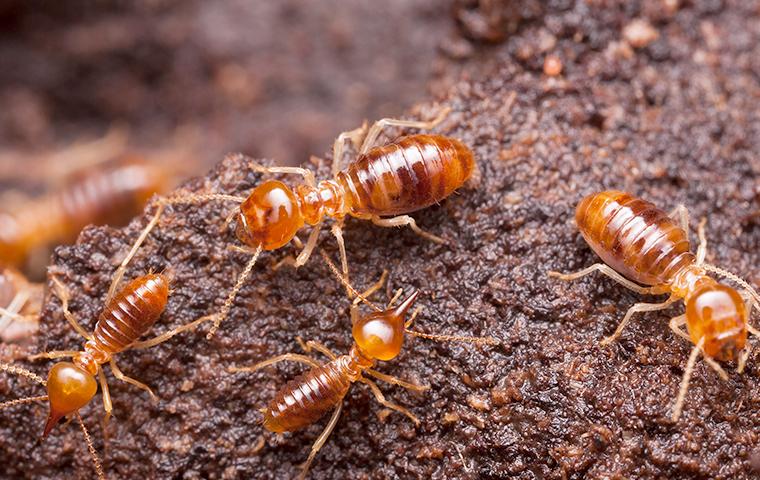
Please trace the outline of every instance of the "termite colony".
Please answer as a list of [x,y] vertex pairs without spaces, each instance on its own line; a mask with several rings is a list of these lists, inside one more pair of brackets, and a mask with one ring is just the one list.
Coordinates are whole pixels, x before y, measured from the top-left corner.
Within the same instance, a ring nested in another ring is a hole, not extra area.
[[[748,333],[760,338],[760,332],[749,323],[752,307],[760,305],[760,297],[749,284],[737,276],[715,266],[705,263],[706,251],[706,240],[703,220],[698,227],[699,244],[696,255],[690,251],[688,211],[681,204],[669,215],[648,202],[619,191],[605,191],[585,197],[576,208],[576,223],[583,237],[595,253],[604,261],[572,274],[549,272],[550,276],[569,281],[577,279],[597,271],[638,293],[651,295],[670,294],[669,299],[659,303],[637,303],[630,308],[613,334],[602,341],[605,346],[616,340],[636,313],[663,310],[679,300],[684,300],[687,313],[671,318],[669,326],[676,335],[694,344],[683,377],[672,415],[674,421],[679,419],[695,363],[699,355],[725,380],[729,378],[718,362],[738,361],[737,371],[742,372],[750,352],[747,342]],[[739,292],[733,288],[719,283],[709,276],[708,272],[720,275],[739,285],[743,290]],[[686,332],[681,328],[686,324]]]

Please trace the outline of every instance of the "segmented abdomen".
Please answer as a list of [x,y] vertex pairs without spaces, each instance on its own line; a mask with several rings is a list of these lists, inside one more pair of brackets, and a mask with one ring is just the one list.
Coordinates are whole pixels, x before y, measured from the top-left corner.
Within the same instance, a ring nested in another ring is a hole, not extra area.
[[585,197],[579,204],[576,211],[576,223],[586,241],[602,260],[620,273],[637,282],[647,285],[660,285],[669,283],[682,268],[695,262],[695,256],[691,253],[687,234],[664,212],[648,202],[619,191],[605,191]]
[[346,360],[344,356],[325,364],[314,368],[290,381],[280,389],[264,411],[264,426],[268,431],[279,432],[294,431],[305,427],[315,422],[326,413],[337,406],[346,394],[351,384],[344,367]]
[[159,274],[149,274],[133,280],[117,293],[101,313],[93,334],[93,339],[101,350],[108,353],[116,353],[121,351],[141,337],[156,321],[162,313],[168,301],[169,289],[169,282],[166,276]]
[[361,215],[371,214],[385,216],[412,212],[441,201],[460,187],[472,174],[474,167],[473,153],[458,140],[438,135],[413,135],[401,139],[394,143],[374,148],[337,174],[337,178],[346,190],[350,213]]

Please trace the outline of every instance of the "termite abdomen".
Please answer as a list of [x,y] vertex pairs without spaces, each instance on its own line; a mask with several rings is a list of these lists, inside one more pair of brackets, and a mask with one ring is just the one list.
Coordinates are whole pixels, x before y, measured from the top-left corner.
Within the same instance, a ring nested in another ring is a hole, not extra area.
[[153,325],[160,316],[167,304],[169,292],[169,279],[163,274],[149,274],[133,280],[118,293],[106,306],[100,316],[93,333],[93,340],[97,343],[101,350],[110,354],[119,352],[123,350],[140,337]]
[[345,357],[341,357],[321,366],[315,367],[292,380],[282,387],[264,410],[264,426],[267,430],[279,433],[298,430],[312,424],[337,405],[347,393],[351,383],[344,370]]
[[605,263],[632,280],[648,285],[659,285],[669,283],[675,274],[687,265],[695,263],[696,259],[690,250],[689,242],[685,232],[664,212],[649,202],[634,197],[624,192],[612,191],[605,191],[585,197],[579,204],[576,211],[576,222],[580,231],[587,242]]
[[458,140],[444,136],[419,134],[405,137],[391,144],[373,148],[363,155],[337,175],[337,179],[344,187],[347,193],[347,200],[352,214],[368,214],[384,216],[408,213],[434,204],[442,200],[464,184],[474,170],[474,161],[472,152]]

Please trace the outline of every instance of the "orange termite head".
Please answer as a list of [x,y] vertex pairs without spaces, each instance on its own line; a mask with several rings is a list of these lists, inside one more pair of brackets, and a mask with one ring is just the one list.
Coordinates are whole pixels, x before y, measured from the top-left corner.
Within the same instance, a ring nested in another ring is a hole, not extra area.
[[380,312],[370,314],[359,319],[352,327],[352,334],[357,345],[362,354],[369,358],[386,361],[394,358],[400,353],[403,343],[405,327],[405,318],[408,311],[419,295],[419,291],[415,291],[397,307]]
[[721,361],[729,361],[737,358],[745,346],[747,338],[747,312],[745,304],[742,298],[736,290],[730,287],[716,283],[708,283],[691,294],[686,303],[686,309],[687,327],[692,340],[696,344],[704,337],[703,349],[706,355]]
[[61,362],[54,365],[50,370],[47,381],[47,387],[50,409],[48,419],[43,432],[43,437],[47,436],[61,418],[77,411],[88,403],[94,396],[97,390],[97,382],[94,375],[86,370],[70,362]]
[[261,245],[264,250],[273,250],[285,245],[292,239],[300,228],[304,226],[304,219],[300,210],[299,203],[293,190],[281,182],[274,180],[267,180],[253,190],[246,200],[240,205],[240,212],[237,217],[237,229],[236,233],[240,241],[247,245],[254,247]]

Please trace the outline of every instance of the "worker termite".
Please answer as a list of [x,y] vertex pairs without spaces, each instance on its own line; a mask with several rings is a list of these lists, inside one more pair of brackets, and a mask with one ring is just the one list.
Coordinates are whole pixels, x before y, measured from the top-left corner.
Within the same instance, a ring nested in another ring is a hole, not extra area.
[[[427,334],[408,329],[421,309],[416,310],[405,323],[405,317],[419,295],[419,290],[414,291],[397,306],[392,306],[402,293],[400,289],[384,310],[371,303],[367,298],[382,287],[386,277],[385,273],[378,282],[363,293],[358,293],[341,274],[333,263],[323,254],[325,261],[344,286],[356,296],[351,309],[353,345],[348,354],[338,356],[325,346],[315,341],[301,342],[307,352],[315,350],[330,358],[327,363],[321,364],[307,356],[291,353],[276,356],[249,367],[229,367],[229,372],[252,372],[285,360],[295,361],[308,365],[310,369],[289,382],[280,389],[266,408],[262,408],[264,429],[278,433],[296,431],[311,425],[332,409],[333,413],[324,430],[315,442],[301,472],[300,479],[305,477],[312,462],[336,425],[342,409],[342,402],[354,382],[365,383],[381,405],[405,415],[419,426],[419,420],[411,411],[386,399],[377,385],[368,376],[418,392],[425,391],[431,387],[411,383],[373,370],[378,361],[391,361],[401,353],[405,334],[438,341],[456,341],[495,346],[499,341],[490,337],[470,337]],[[363,301],[375,311],[371,314],[359,315],[358,301]]]
[[[648,202],[619,191],[606,191],[586,196],[576,209],[576,223],[584,239],[605,263],[598,263],[578,272],[569,274],[549,272],[550,276],[570,281],[598,271],[626,287],[641,294],[671,294],[666,301],[659,303],[637,303],[630,308],[613,334],[601,342],[606,345],[617,339],[635,313],[662,310],[679,300],[685,301],[686,313],[670,319],[670,327],[675,334],[695,344],[688,360],[672,415],[674,422],[680,417],[690,378],[699,353],[722,378],[727,379],[727,375],[716,361],[730,361],[738,358],[738,371],[742,372],[751,349],[746,344],[748,332],[757,337],[760,333],[748,323],[753,305],[757,307],[760,297],[749,284],[735,275],[705,262],[706,248],[704,221],[700,223],[698,231],[700,242],[696,255],[691,252],[688,237],[688,212],[681,204],[669,215]],[[717,282],[706,273],[715,273],[731,280],[744,289],[741,293],[730,287]],[[681,329],[685,323],[687,332]]]
[[[240,154],[235,155],[246,160],[255,172],[300,174],[306,182],[291,188],[278,180],[265,180],[246,197],[221,194],[197,194],[166,198],[157,202],[159,212],[165,205],[196,204],[213,200],[238,202],[236,235],[252,255],[226,300],[207,336],[211,338],[229,312],[235,297],[250,273],[261,251],[278,249],[296,238],[296,233],[307,224],[314,227],[305,246],[294,262],[299,267],[308,260],[317,242],[321,225],[325,216],[337,219],[332,231],[338,243],[344,277],[349,273],[342,233],[342,222],[347,215],[368,220],[379,226],[390,227],[407,225],[420,235],[430,240],[442,243],[442,239],[420,229],[413,218],[405,214],[433,205],[450,195],[470,178],[475,168],[472,152],[459,140],[439,135],[415,135],[404,137],[390,144],[374,147],[375,143],[383,128],[389,126],[431,129],[443,120],[449,110],[444,110],[437,119],[427,122],[381,119],[366,131],[364,127],[338,135],[333,147],[333,179],[316,182],[313,172],[307,169],[291,167],[265,167]],[[340,165],[346,140],[351,139],[356,143],[364,136],[357,158],[341,171]]]
[[168,170],[164,167],[144,161],[137,157],[125,157],[117,162],[112,162],[77,173],[55,192],[23,203],[15,212],[0,212],[0,263],[8,265],[21,266],[26,263],[29,257],[51,245],[72,241],[83,228],[90,224],[106,224],[119,225],[125,223],[142,208],[152,195],[166,190],[170,181]]
[[43,289],[41,284],[31,283],[19,272],[12,267],[0,268],[0,341],[11,343],[21,342],[28,338],[38,329],[38,318],[42,300]]
[[[84,433],[99,478],[104,478],[103,469],[87,430],[78,412],[93,399],[100,382],[103,405],[105,411],[104,426],[108,423],[112,410],[112,402],[103,368],[104,363],[110,364],[112,372],[116,378],[148,392],[153,399],[157,398],[148,386],[123,374],[116,362],[114,356],[129,349],[143,349],[157,345],[184,331],[192,329],[210,318],[204,317],[169,331],[150,340],[138,341],[156,322],[166,307],[170,292],[169,287],[170,279],[168,274],[154,274],[150,273],[134,279],[119,289],[120,275],[114,275],[105,304],[92,333],[87,332],[69,309],[70,292],[55,275],[51,276],[53,293],[60,299],[63,314],[74,330],[86,340],[82,351],[55,351],[34,355],[30,359],[45,358],[54,359],[71,357],[71,362],[64,361],[56,363],[50,370],[46,380],[19,366],[0,363],[0,370],[19,375],[46,386],[47,395],[10,400],[0,404],[0,409],[31,402],[48,400],[49,404],[49,415],[43,431],[43,437],[48,435],[61,418],[68,416],[76,417]],[[136,249],[137,243],[130,252],[126,260],[131,259]]]

